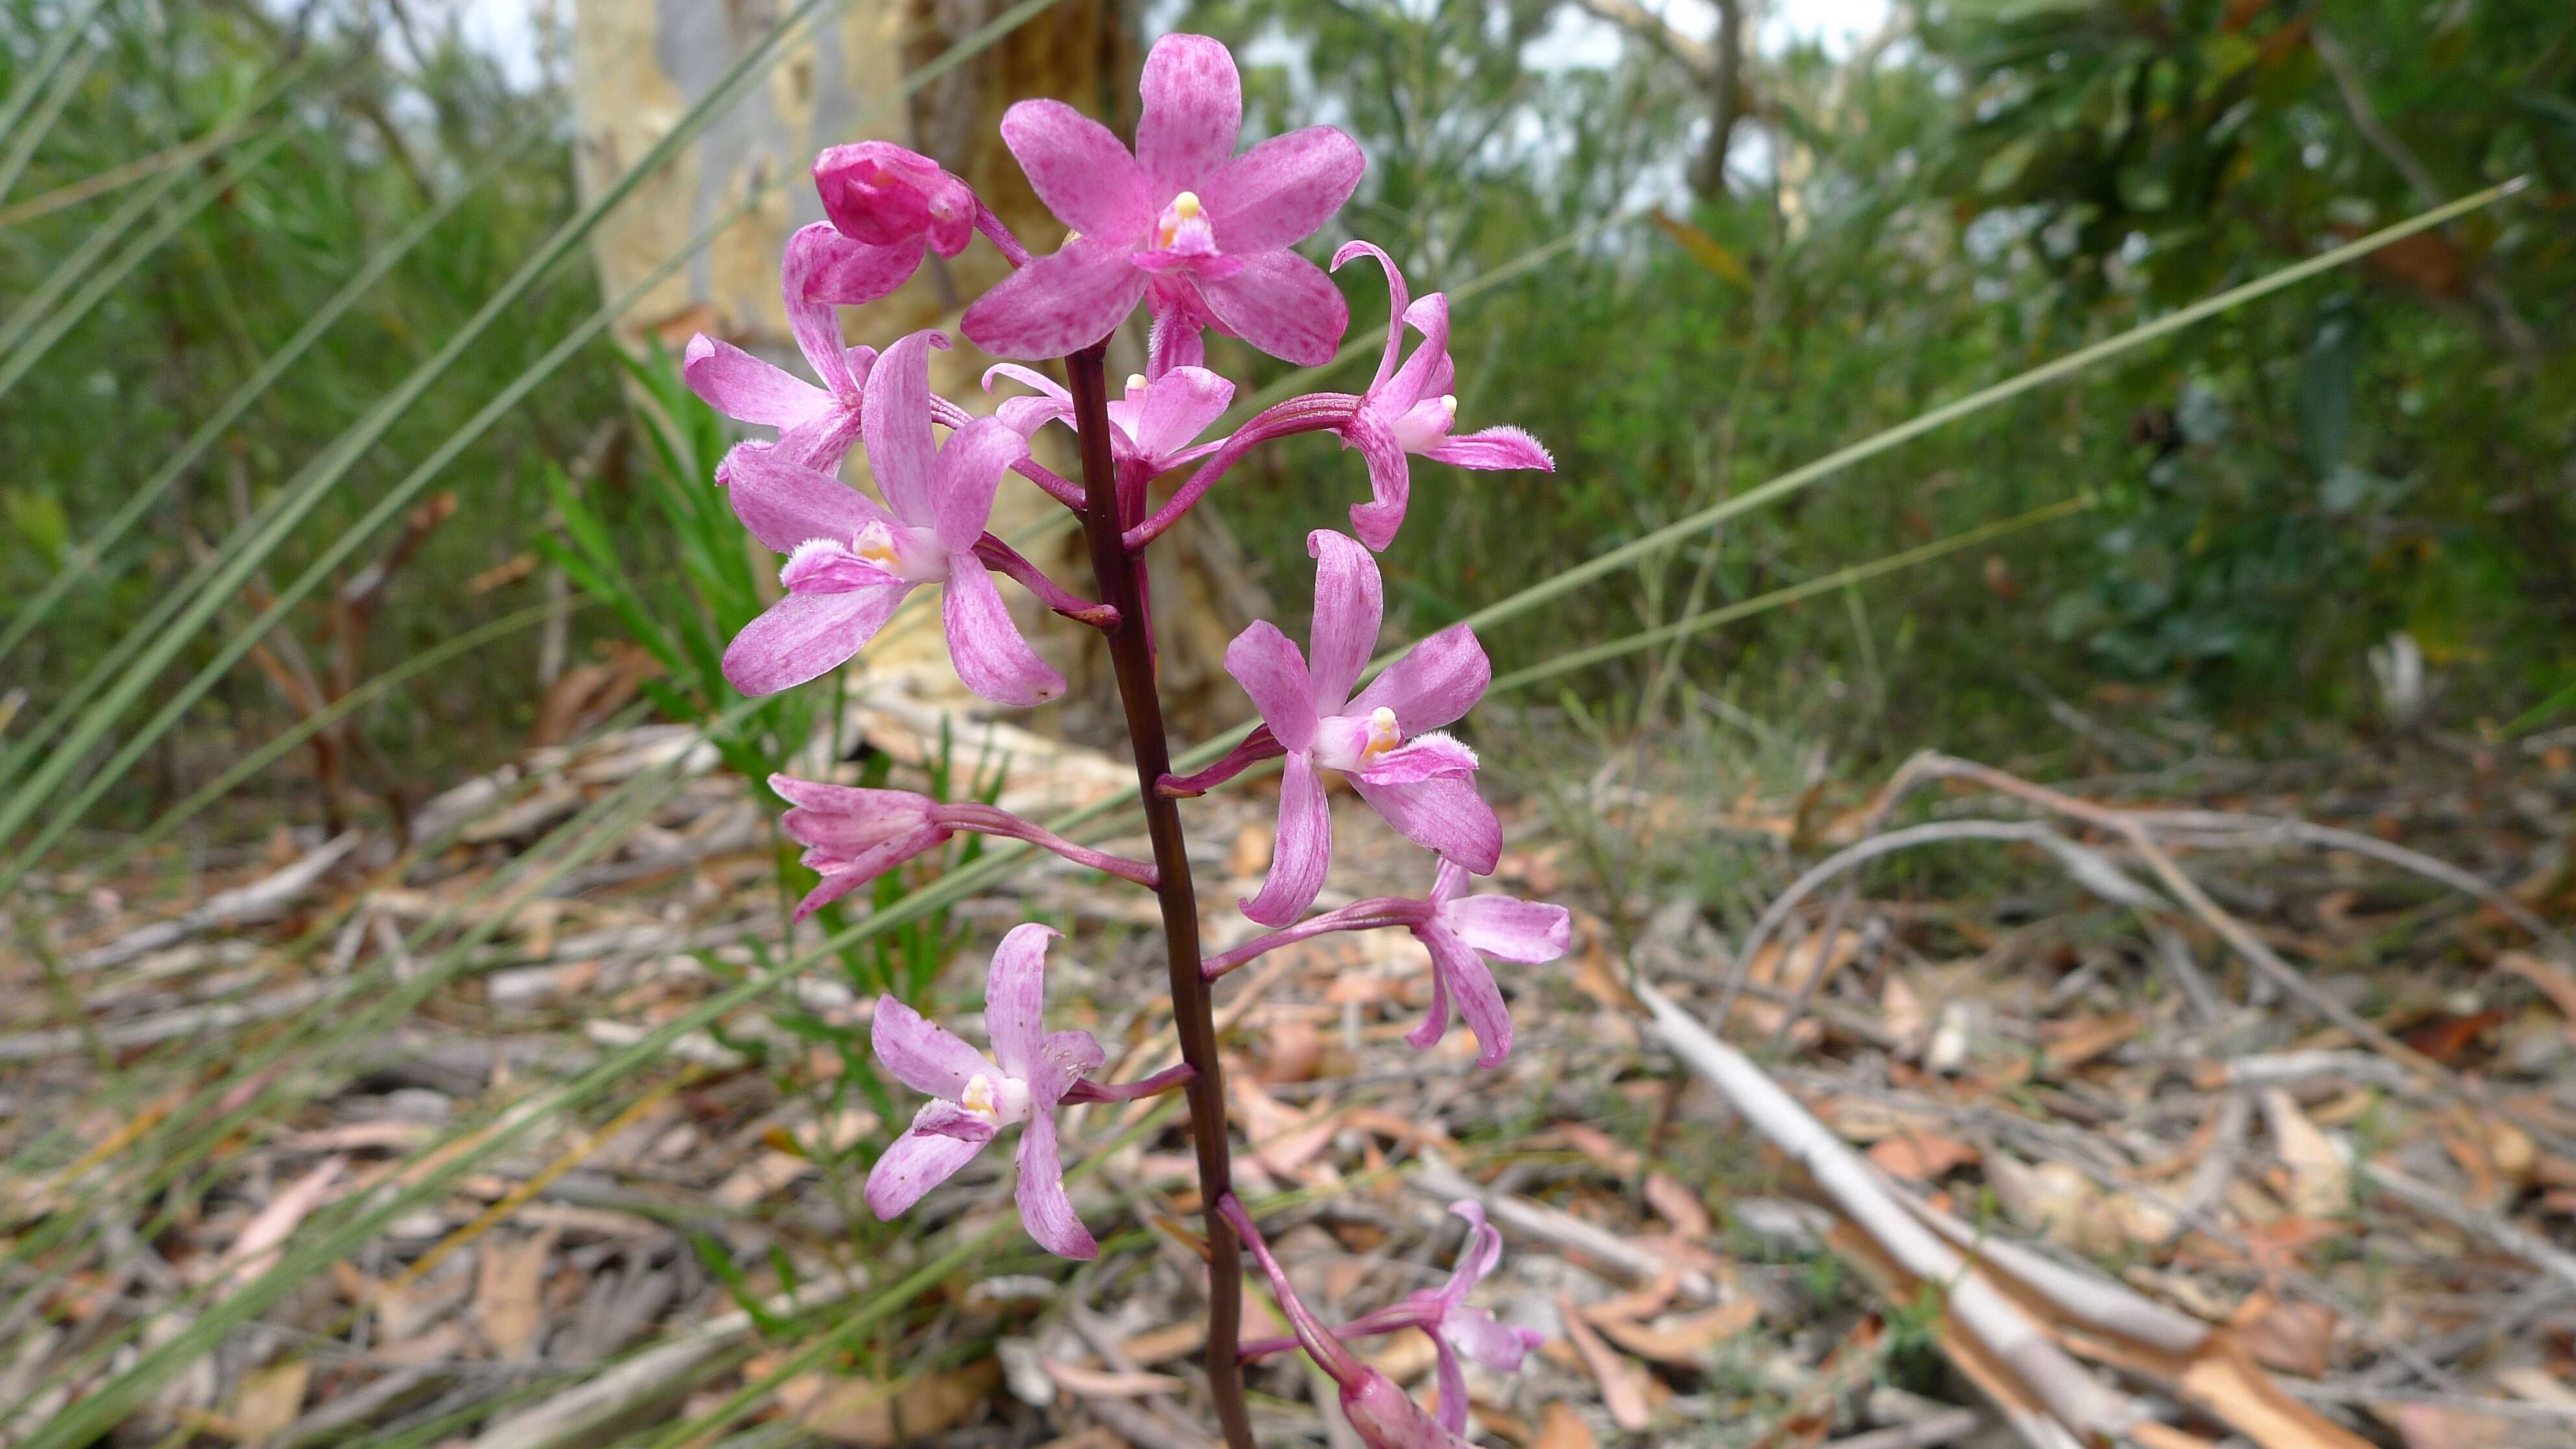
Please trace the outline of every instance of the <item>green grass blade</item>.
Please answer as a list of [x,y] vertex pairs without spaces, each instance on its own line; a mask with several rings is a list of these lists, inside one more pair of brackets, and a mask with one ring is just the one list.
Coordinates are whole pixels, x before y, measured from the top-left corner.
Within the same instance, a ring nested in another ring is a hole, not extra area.
[[1639,562],[1730,518],[1768,504],[1927,433],[2304,280],[2345,265],[2391,243],[2439,225],[2522,190],[2526,179],[2518,179],[2462,198],[2204,300],[1929,411],[1614,548],[1471,613],[1463,622],[1475,627],[1525,614],[1608,574]]
[[[86,38],[89,26],[103,8],[106,0],[86,0],[85,4],[52,33],[5,102],[0,102],[0,136],[18,137],[21,122],[25,121],[74,47]],[[30,127],[41,137],[43,127]],[[66,92],[77,87],[65,86]]]
[[[78,544],[59,572],[22,607],[0,633],[0,661],[5,661],[71,589],[79,585],[140,518],[206,455],[225,432],[364,297],[466,199],[505,170],[536,138],[533,134],[495,157],[486,167],[430,206],[375,252],[286,342],[264,360],[111,516]],[[102,675],[111,677],[120,661],[111,655]],[[74,705],[90,691],[85,686],[64,701]],[[184,585],[164,596],[182,598],[191,590]],[[154,632],[145,629],[128,636],[140,640]],[[212,561],[200,565],[200,574],[212,574]],[[68,718],[69,711],[57,703],[58,716]],[[14,772],[0,766],[0,781]]]
[[[786,37],[824,9],[837,10],[849,0],[806,0],[763,35],[651,149],[548,238],[440,349],[297,474],[262,513],[225,541],[222,565],[181,611],[146,641],[106,696],[91,707],[71,734],[0,807],[0,839],[13,838],[184,645],[232,597],[294,528],[430,387],[545,274],[583,242],[600,221],[702,129],[754,79],[780,58]],[[559,347],[506,392],[511,404],[570,354]],[[23,852],[0,887],[4,892],[22,875],[30,857]],[[488,407],[466,426],[476,434],[499,414]],[[604,310],[585,331],[593,335],[618,313]],[[334,565],[361,535],[352,533],[332,555]],[[99,793],[92,790],[73,810],[73,819]],[[47,837],[48,844],[72,823],[67,817]],[[145,743],[167,725],[157,725],[133,743]],[[441,448],[440,465],[460,448]],[[378,523],[387,512],[380,508],[368,517]],[[230,649],[226,666],[243,651]],[[120,764],[98,778],[121,773]]]
[[[9,137],[9,149],[0,156],[0,198],[5,198],[14,188],[44,140],[103,53],[104,47],[95,44],[84,47],[78,58],[64,70],[58,82],[22,124],[0,119],[0,136]],[[68,27],[66,33],[76,35],[85,29],[85,22]]]
[[153,254],[210,205],[278,151],[292,137],[286,131],[275,131],[245,146],[227,165],[169,208],[153,225],[131,239],[113,261],[99,270],[0,363],[0,398],[4,398],[54,346]]
[[1564,653],[1493,679],[1488,695],[1532,684],[1770,610],[1925,563],[1969,547],[2088,510],[2096,504],[2092,495],[2086,494],[2009,518],[1985,524],[1910,550],[1831,571],[1802,582],[1716,608],[1699,611],[1670,622],[1611,641]]

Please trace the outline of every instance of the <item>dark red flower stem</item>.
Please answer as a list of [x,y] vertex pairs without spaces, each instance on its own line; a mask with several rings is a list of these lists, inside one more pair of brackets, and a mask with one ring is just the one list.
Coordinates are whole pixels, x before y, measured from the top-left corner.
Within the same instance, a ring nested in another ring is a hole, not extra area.
[[1241,1243],[1216,1206],[1231,1197],[1226,1101],[1208,983],[1203,979],[1194,887],[1177,805],[1154,788],[1170,769],[1170,749],[1159,698],[1142,563],[1123,542],[1117,471],[1111,449],[1104,345],[1095,345],[1066,358],[1086,492],[1082,520],[1101,601],[1117,609],[1119,621],[1104,632],[1128,726],[1158,880],[1157,895],[1164,927],[1171,997],[1180,1052],[1194,1074],[1186,1089],[1208,1248],[1210,1317],[1205,1364],[1214,1409],[1229,1449],[1258,1449],[1252,1434],[1238,1353],[1242,1311]]

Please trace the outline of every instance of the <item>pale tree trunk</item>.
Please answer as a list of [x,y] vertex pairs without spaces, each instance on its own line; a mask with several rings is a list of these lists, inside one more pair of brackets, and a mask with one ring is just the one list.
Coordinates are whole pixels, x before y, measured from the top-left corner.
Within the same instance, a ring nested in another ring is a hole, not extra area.
[[[1064,0],[908,100],[897,99],[903,78],[1008,8],[1011,0],[853,0],[815,43],[801,43],[595,233],[594,256],[605,292],[622,293],[763,180],[785,174],[792,183],[723,231],[684,271],[658,285],[618,323],[620,341],[638,349],[652,336],[675,350],[697,330],[723,337],[802,372],[780,303],[778,261],[788,232],[824,217],[806,172],[821,147],[859,139],[887,139],[927,154],[966,179],[1034,252],[1053,251],[1064,230],[1037,200],[997,135],[1002,111],[1019,98],[1055,96],[1132,132],[1140,49],[1132,15],[1122,0]],[[794,0],[576,0],[573,74],[581,185],[594,192],[651,145]],[[879,303],[843,311],[849,339],[880,346],[913,329],[940,327],[959,345],[931,355],[933,388],[974,411],[990,410],[979,377],[992,360],[962,341],[955,326],[964,304],[1000,278],[1008,266],[980,240],[952,262],[932,256],[909,285]],[[1201,529],[1199,548],[1166,587],[1156,610],[1166,674],[1183,695],[1213,702],[1223,643],[1251,603],[1223,540]],[[1095,637],[1005,587],[1031,636],[1073,681],[1062,726],[1081,729],[1111,693],[1106,664]],[[943,702],[957,696],[934,610],[921,610],[871,646],[858,668],[872,686],[897,679]],[[991,527],[1005,539],[1062,512],[1033,488],[1005,482]],[[1077,533],[1029,552],[1078,592],[1089,587]],[[1074,467],[1070,441],[1051,428],[1040,453],[1062,472]],[[855,453],[848,472],[865,484],[865,460]]]

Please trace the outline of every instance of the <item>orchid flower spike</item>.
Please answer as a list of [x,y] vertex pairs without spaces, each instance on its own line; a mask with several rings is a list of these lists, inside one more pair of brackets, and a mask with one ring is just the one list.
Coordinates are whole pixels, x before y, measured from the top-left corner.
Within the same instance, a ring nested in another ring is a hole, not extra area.
[[[1113,457],[1118,463],[1138,465],[1152,476],[1207,456],[1223,444],[1221,440],[1197,444],[1196,438],[1232,404],[1234,383],[1203,367],[1174,367],[1150,382],[1142,374],[1128,377],[1123,400],[1107,403]],[[1037,390],[1038,396],[1006,398],[995,413],[1026,438],[1052,420],[1075,425],[1071,394],[1045,375],[1022,365],[1004,363],[987,370],[984,380],[988,392],[996,377],[1007,377]]]
[[[1441,1382],[1440,1418],[1426,1414],[1387,1375],[1356,1355],[1305,1304],[1237,1198],[1228,1193],[1217,1206],[1267,1276],[1280,1307],[1293,1329],[1296,1344],[1335,1382],[1346,1421],[1370,1449],[1470,1449],[1463,1435],[1466,1401],[1462,1378],[1454,1394],[1445,1369]],[[1454,1403],[1460,1423],[1454,1428],[1448,1423]]]
[[[1437,1420],[1444,1429],[1463,1436],[1468,1422],[1468,1400],[1462,1356],[1500,1373],[1519,1373],[1526,1354],[1544,1342],[1546,1336],[1536,1329],[1501,1324],[1490,1311],[1466,1304],[1467,1294],[1500,1264],[1502,1235],[1487,1222],[1481,1205],[1471,1198],[1450,1203],[1449,1210],[1466,1221],[1470,1231],[1451,1279],[1440,1288],[1417,1291],[1399,1302],[1353,1320],[1331,1331],[1344,1340],[1420,1328],[1432,1341],[1436,1350],[1439,1397]],[[1295,1346],[1294,1338],[1245,1344],[1241,1351],[1246,1361]]]
[[[1373,501],[1351,508],[1352,529],[1372,550],[1383,551],[1392,542],[1404,518],[1409,498],[1409,455],[1420,454],[1470,470],[1554,469],[1552,455],[1524,430],[1506,425],[1452,437],[1456,414],[1455,369],[1447,349],[1449,322],[1447,298],[1436,292],[1408,304],[1405,279],[1388,254],[1370,243],[1355,241],[1342,246],[1333,259],[1334,270],[1361,254],[1374,257],[1384,269],[1390,290],[1389,333],[1381,361],[1351,423],[1340,432],[1346,446],[1360,450],[1369,468]],[[1407,326],[1423,334],[1421,343],[1398,365]]]
[[838,479],[779,457],[777,448],[737,447],[724,468],[733,509],[761,543],[790,557],[780,576],[789,593],[743,629],[723,655],[724,675],[747,695],[766,695],[815,678],[853,657],[878,632],[912,588],[944,582],[944,625],[954,667],[970,690],[999,704],[1027,707],[1061,695],[1065,680],[1036,654],[1014,623],[987,567],[974,550],[986,527],[1002,473],[1027,457],[1027,441],[998,418],[975,418],[935,448],[928,377],[928,349],[948,346],[944,335],[924,330],[897,341],[876,364],[867,381],[861,431],[868,463],[888,506],[882,507]]
[[1327,529],[1309,535],[1309,553],[1318,560],[1310,661],[1273,623],[1256,621],[1229,645],[1224,666],[1249,695],[1286,758],[1274,858],[1263,889],[1240,907],[1254,922],[1281,927],[1302,914],[1320,892],[1329,866],[1331,823],[1322,770],[1338,771],[1404,837],[1484,875],[1492,872],[1502,847],[1499,820],[1472,784],[1478,758],[1466,745],[1438,731],[1472,708],[1490,681],[1490,663],[1471,630],[1461,624],[1426,638],[1355,697],[1350,692],[1376,644],[1383,613],[1382,580],[1375,560],[1358,541]]
[[1018,1202],[1027,1231],[1047,1250],[1075,1260],[1096,1257],[1098,1247],[1074,1210],[1065,1186],[1056,1122],[1058,1105],[1078,1080],[1100,1067],[1105,1053],[1089,1031],[1043,1032],[1043,969],[1047,941],[1059,933],[1033,922],[1010,930],[991,959],[985,1015],[992,1059],[890,995],[880,997],[872,1024],[872,1045],[879,1060],[894,1077],[933,1098],[871,1169],[865,1199],[881,1221],[897,1217],[970,1160],[1006,1126],[1020,1123]]
[[1241,79],[1225,46],[1202,35],[1167,35],[1154,45],[1142,71],[1143,105],[1133,155],[1108,128],[1057,100],[1030,100],[1009,108],[1001,132],[1041,200],[1075,233],[1060,250],[1019,269],[966,309],[962,325],[967,338],[1002,357],[1029,359],[1067,354],[1100,342],[1143,300],[1157,319],[1157,358],[1196,362],[1195,329],[1207,325],[1293,363],[1310,366],[1330,360],[1348,324],[1347,305],[1322,271],[1289,248],[1315,232],[1353,193],[1365,164],[1357,143],[1334,126],[1305,127],[1235,155],[1242,110]]
[[981,204],[970,186],[927,157],[885,141],[866,141],[829,147],[818,154],[811,172],[831,228],[869,250],[868,258],[878,269],[871,279],[893,278],[876,296],[885,295],[911,276],[928,249],[947,259],[957,256],[972,238]]
[[[729,343],[700,334],[693,336],[683,352],[683,380],[701,399],[735,421],[779,428],[782,435],[773,446],[781,462],[834,473],[859,437],[864,389],[878,354],[872,347],[844,348],[833,300],[819,293],[834,291],[834,279],[846,271],[855,245],[820,223],[801,228],[789,240],[782,265],[785,309],[798,347],[822,381],[820,388]],[[731,481],[720,468],[718,483]]]

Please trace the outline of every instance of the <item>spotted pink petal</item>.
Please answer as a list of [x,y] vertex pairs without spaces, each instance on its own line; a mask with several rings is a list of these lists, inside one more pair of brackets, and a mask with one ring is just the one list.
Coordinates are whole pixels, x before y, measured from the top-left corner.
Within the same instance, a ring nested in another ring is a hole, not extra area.
[[1347,202],[1360,180],[1366,163],[1357,142],[1336,127],[1318,124],[1267,140],[1229,162],[1207,181],[1202,198],[1219,244],[1232,256],[1289,247],[1313,234]]
[[1563,957],[1570,945],[1570,913],[1564,906],[1525,901],[1498,893],[1450,900],[1438,908],[1439,919],[1478,953],[1516,963],[1539,964]]
[[1346,445],[1359,450],[1366,464],[1371,484],[1372,501],[1351,506],[1349,514],[1354,534],[1371,550],[1382,552],[1392,543],[1404,519],[1409,501],[1409,464],[1406,454],[1381,409],[1364,404],[1342,434]]
[[991,958],[988,974],[985,1019],[994,1059],[1005,1074],[1025,1080],[1030,1077],[1045,1038],[1043,978],[1047,945],[1061,933],[1040,923],[1025,923],[1008,932]]
[[838,479],[782,457],[778,449],[740,444],[728,454],[723,470],[728,500],[738,517],[762,545],[785,555],[810,539],[826,538],[848,542],[870,522],[897,523],[884,509]]
[[945,1101],[934,1101],[923,1106],[911,1129],[895,1139],[870,1172],[864,1196],[879,1220],[891,1220],[916,1204],[923,1195],[961,1169],[996,1135],[991,1125]]
[[754,697],[775,693],[821,676],[856,655],[891,616],[911,586],[889,585],[845,592],[791,594],[766,610],[738,633],[720,662],[725,677],[741,692]]
[[1058,100],[1042,99],[1019,102],[1008,109],[1000,125],[1001,135],[1040,198],[1057,218],[1081,235],[1123,245],[1141,240],[1160,210],[1143,168],[1107,127]]
[[792,919],[801,922],[822,908],[910,860],[947,842],[950,831],[937,825],[924,825],[845,859],[833,860],[828,869],[809,852],[804,864],[822,871],[823,880],[797,904]]
[[841,246],[822,259],[806,280],[803,295],[815,303],[864,306],[897,291],[918,269],[926,249],[922,238],[916,237],[880,246],[840,237]]
[[1052,379],[1034,369],[1011,363],[1001,363],[987,369],[982,384],[989,394],[997,377],[1017,381],[1037,391],[1036,397],[1015,396],[1003,399],[994,413],[1024,438],[1032,436],[1048,422],[1062,420],[1070,424],[1073,416],[1071,395]]
[[996,284],[966,309],[960,325],[967,337],[986,351],[1004,357],[1031,359],[1065,355],[1095,343],[1111,334],[1143,298],[1152,278],[1131,263],[1127,247],[1085,234],[1052,255],[1037,257]]
[[1508,1057],[1514,1038],[1509,1014],[1489,967],[1470,947],[1437,922],[1416,926],[1416,935],[1431,952],[1435,972],[1443,979],[1460,1015],[1477,1036],[1480,1048],[1478,1065],[1491,1069]]
[[1314,707],[1319,715],[1343,714],[1352,688],[1374,650],[1383,615],[1382,579],[1375,560],[1362,544],[1341,533],[1320,529],[1309,532],[1309,555],[1316,560],[1317,570],[1310,644]]
[[1145,61],[1140,86],[1143,103],[1137,127],[1136,157],[1161,197],[1203,187],[1233,155],[1240,128],[1242,102],[1239,74],[1227,47],[1206,36],[1171,33],[1156,42]]
[[890,510],[905,526],[928,527],[935,523],[934,493],[935,463],[928,368],[929,350],[948,348],[948,338],[933,329],[910,333],[884,351],[869,373],[862,416],[862,439],[873,477]]
[[900,1082],[927,1095],[951,1101],[961,1098],[973,1077],[993,1074],[993,1065],[969,1044],[890,994],[880,995],[871,1024],[871,1045],[880,1064]]
[[1262,351],[1301,366],[1321,366],[1334,356],[1348,327],[1347,304],[1322,270],[1293,251],[1277,250],[1245,255],[1242,268],[1227,278],[1199,280],[1197,289],[1219,327]]
[[[855,403],[861,395],[857,380],[851,376],[835,304],[846,289],[834,280],[852,266],[871,262],[868,254],[882,251],[848,239],[825,223],[813,223],[798,230],[789,238],[782,261],[782,289],[791,330],[805,359],[835,396]],[[920,247],[912,248],[917,261]]]
[[683,351],[682,378],[696,395],[727,417],[747,423],[788,429],[833,406],[833,397],[829,393],[729,343],[697,333]]
[[1349,704],[1350,713],[1366,713],[1383,706],[1395,711],[1401,732],[1410,736],[1441,728],[1464,716],[1482,696],[1491,680],[1491,664],[1469,626],[1460,623],[1442,630],[1420,642],[1376,678]]
[[1526,469],[1553,473],[1554,461],[1549,451],[1525,430],[1510,426],[1498,426],[1446,438],[1425,451],[1427,457],[1456,466],[1481,470]]
[[1033,1101],[1048,1109],[1061,1100],[1076,1082],[1098,1071],[1105,1060],[1105,1050],[1090,1031],[1076,1029],[1049,1033],[1043,1040],[1032,1072],[1027,1078]]
[[1246,692],[1279,744],[1291,752],[1301,752],[1311,747],[1318,729],[1315,691],[1304,656],[1276,626],[1265,620],[1252,623],[1229,645],[1223,662],[1227,671]]
[[1285,759],[1273,857],[1267,878],[1257,896],[1239,903],[1242,914],[1260,924],[1275,927],[1287,925],[1308,909],[1323,886],[1329,866],[1331,843],[1330,807],[1312,759],[1304,752],[1292,752]]
[[1188,366],[1171,369],[1152,382],[1131,433],[1139,454],[1161,467],[1188,449],[1194,440],[1230,406],[1236,390],[1232,382],[1202,367]]
[[973,420],[953,433],[937,454],[935,491],[931,500],[940,542],[952,550],[971,549],[986,529],[1002,474],[1029,456],[1028,440],[1000,418],[986,417]]
[[1354,778],[1353,787],[1398,833],[1414,843],[1446,855],[1476,874],[1490,874],[1499,860],[1501,830],[1498,818],[1477,792],[1472,778],[1438,778],[1411,784],[1378,785]]
[[1097,1256],[1098,1246],[1074,1209],[1065,1184],[1055,1119],[1052,1112],[1038,1111],[1025,1123],[1018,1151],[1019,1179],[1015,1193],[1025,1228],[1040,1245],[1059,1255],[1073,1260],[1088,1260]]
[[971,553],[953,552],[943,608],[945,630],[955,670],[970,690],[997,704],[1027,708],[1062,695],[1065,679],[1034,652],[1013,621],[987,568]]

